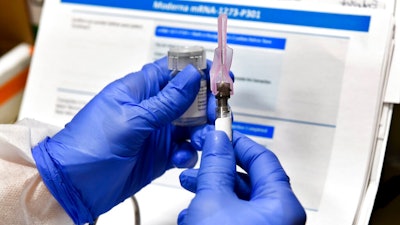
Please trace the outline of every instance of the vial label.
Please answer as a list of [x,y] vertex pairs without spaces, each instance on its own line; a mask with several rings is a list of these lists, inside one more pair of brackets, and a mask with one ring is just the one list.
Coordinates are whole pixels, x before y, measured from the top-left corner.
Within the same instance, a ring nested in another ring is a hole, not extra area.
[[207,105],[207,84],[206,80],[201,80],[200,90],[199,91],[196,97],[196,98],[192,104],[189,108],[180,118],[184,119],[191,118],[203,118],[202,120],[206,119],[207,111],[206,113]]
[[[198,69],[199,72],[203,75],[204,70],[207,66],[206,60],[206,56],[204,48],[199,46],[194,46],[190,47],[179,47],[171,48],[168,52],[168,67],[172,72],[172,78],[177,73],[185,68],[189,64],[191,64]],[[203,124],[207,123],[207,83],[203,76],[200,85],[200,89],[194,101],[187,111],[183,115],[173,122],[174,125],[181,126],[194,126]]]

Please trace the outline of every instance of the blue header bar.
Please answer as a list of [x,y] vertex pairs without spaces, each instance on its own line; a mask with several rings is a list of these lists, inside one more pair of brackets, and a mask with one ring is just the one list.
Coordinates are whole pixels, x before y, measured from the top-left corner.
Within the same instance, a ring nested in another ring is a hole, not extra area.
[[[216,32],[200,30],[189,29],[169,27],[163,26],[159,26],[156,28],[155,35],[158,37],[176,38],[190,40],[204,41],[209,42],[213,42],[217,43],[218,39],[218,33]],[[235,34],[227,33],[227,40],[228,44],[232,44],[257,47],[274,49],[283,50],[285,49],[286,39],[262,36],[247,35],[241,34]]]
[[296,10],[269,8],[237,5],[189,1],[172,0],[168,1],[158,0],[134,0],[130,1],[114,0],[61,0],[61,2],[110,7],[141,10],[180,14],[187,14],[199,16],[214,17],[218,17],[219,14],[226,13],[229,19],[233,19],[271,23],[304,26],[321,28],[336,29],[363,32],[368,32],[370,24],[371,16],[344,14],[316,12]]

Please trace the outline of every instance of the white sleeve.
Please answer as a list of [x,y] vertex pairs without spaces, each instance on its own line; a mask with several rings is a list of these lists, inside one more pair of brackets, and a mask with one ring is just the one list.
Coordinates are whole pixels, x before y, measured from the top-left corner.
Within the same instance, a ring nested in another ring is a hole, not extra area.
[[15,124],[0,124],[0,212],[1,224],[11,224],[20,225],[25,224],[34,225],[73,224],[73,222],[45,186],[37,170],[31,154],[31,148],[47,136],[53,136],[59,129],[49,125],[32,120],[22,120]]

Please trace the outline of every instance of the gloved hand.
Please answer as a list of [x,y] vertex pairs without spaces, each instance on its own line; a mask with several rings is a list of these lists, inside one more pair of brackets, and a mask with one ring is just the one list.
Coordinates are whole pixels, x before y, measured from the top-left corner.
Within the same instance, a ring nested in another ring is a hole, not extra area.
[[184,132],[170,123],[186,111],[194,100],[199,89],[201,76],[193,66],[187,67],[170,81],[170,72],[167,65],[167,59],[163,58],[151,64],[145,65],[141,71],[130,74],[108,85],[96,96],[58,133],[54,137],[46,139],[33,148],[32,152],[38,169],[45,183],[50,191],[60,203],[76,224],[91,223],[100,215],[132,195],[173,166],[186,167],[193,167],[197,160],[197,151],[188,143],[184,141],[192,137],[188,137],[191,132]]
[[[287,225],[296,225],[305,224],[306,218],[305,212],[292,190],[290,186],[289,179],[275,155],[271,152],[238,132],[233,133],[233,147],[226,134],[220,131],[208,132],[204,143],[201,164],[197,173],[194,169],[185,170],[180,177],[182,186],[190,190],[196,187],[196,194],[189,207],[181,212],[178,219],[178,225],[211,224],[218,224]],[[248,173],[250,190],[241,190],[239,195],[235,190],[244,189],[246,185],[237,186],[244,183],[238,182],[239,177],[236,172],[235,156],[240,166]]]

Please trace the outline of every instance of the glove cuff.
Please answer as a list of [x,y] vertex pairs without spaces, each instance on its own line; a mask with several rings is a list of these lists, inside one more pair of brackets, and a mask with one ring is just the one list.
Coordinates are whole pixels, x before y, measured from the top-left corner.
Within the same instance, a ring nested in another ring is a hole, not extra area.
[[50,192],[60,204],[76,224],[93,223],[94,220],[92,215],[81,199],[79,192],[75,190],[74,186],[66,179],[64,177],[62,173],[56,160],[54,160],[48,152],[48,147],[47,143],[51,139],[48,137],[45,139],[32,149],[32,154],[34,159],[36,163],[37,168],[45,184]]

